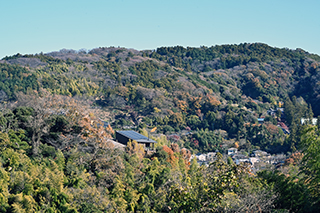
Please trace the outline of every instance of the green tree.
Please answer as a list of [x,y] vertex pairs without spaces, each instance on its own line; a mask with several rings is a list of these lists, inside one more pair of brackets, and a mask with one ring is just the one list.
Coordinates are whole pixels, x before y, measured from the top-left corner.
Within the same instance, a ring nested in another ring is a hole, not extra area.
[[312,196],[316,197],[319,204],[320,200],[320,188],[319,184],[320,180],[320,153],[319,149],[320,145],[320,133],[319,129],[315,126],[314,127],[310,127],[306,129],[302,135],[302,139],[300,143],[300,146],[303,151],[304,155],[301,168],[303,173],[305,174],[304,179],[305,183],[307,184],[309,188],[312,193]]

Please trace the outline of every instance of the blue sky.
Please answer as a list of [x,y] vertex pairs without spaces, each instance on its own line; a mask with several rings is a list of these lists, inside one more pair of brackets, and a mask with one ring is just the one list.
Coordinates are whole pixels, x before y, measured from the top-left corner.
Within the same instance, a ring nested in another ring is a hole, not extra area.
[[87,0],[14,0],[1,2],[0,58],[18,53],[27,54],[56,51],[64,48],[78,50],[84,48],[88,50],[99,47],[118,46],[140,50],[149,49],[155,49],[162,46],[190,46],[194,47],[227,44],[262,42],[274,47],[301,48],[311,53],[320,54],[320,0],[314,0],[299,1],[295,0],[196,0],[112,0]]

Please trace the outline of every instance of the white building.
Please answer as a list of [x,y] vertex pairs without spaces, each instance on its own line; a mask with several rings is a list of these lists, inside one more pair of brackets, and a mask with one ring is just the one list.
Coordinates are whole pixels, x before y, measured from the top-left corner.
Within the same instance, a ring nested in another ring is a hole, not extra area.
[[227,151],[228,156],[229,155],[233,155],[236,154],[238,150],[236,149],[238,148],[229,148]]
[[[307,118],[301,118],[301,123],[302,125],[305,124],[309,123],[309,119]],[[317,118],[312,118],[311,124],[313,125],[317,125]]]

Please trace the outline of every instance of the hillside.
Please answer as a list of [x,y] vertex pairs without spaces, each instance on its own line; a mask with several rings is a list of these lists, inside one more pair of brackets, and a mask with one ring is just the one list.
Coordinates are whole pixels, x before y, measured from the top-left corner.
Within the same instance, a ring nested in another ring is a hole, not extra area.
[[[306,117],[309,103],[315,115],[319,115],[319,94],[318,78],[320,67],[320,57],[306,52],[300,49],[295,50],[274,48],[262,43],[249,44],[228,45],[194,48],[177,46],[173,47],[162,47],[152,51],[139,51],[131,49],[110,47],[94,49],[88,52],[84,51],[63,50],[46,54],[26,55],[17,55],[6,57],[1,60],[1,101],[15,101],[17,92],[32,93],[44,89],[53,94],[70,96],[85,101],[95,108],[101,119],[110,123],[115,128],[137,128],[158,126],[158,133],[172,133],[188,130],[194,131],[207,129],[204,134],[209,134],[214,140],[197,143],[199,137],[195,134],[191,137],[182,139],[181,145],[202,151],[213,151],[221,148],[222,143],[221,136],[226,139],[241,141],[241,145],[248,148],[253,145],[271,152],[286,152],[296,145],[285,139],[284,135],[274,125],[278,123],[266,113],[268,109],[274,109],[293,96],[300,97],[301,108],[299,117]],[[258,117],[265,117],[271,122],[261,125],[256,125]],[[291,122],[286,123],[290,128]]]
[[[195,48],[173,47],[162,47],[155,50],[138,51],[132,49],[109,47],[83,51],[65,50],[44,54],[7,56],[0,61],[0,212],[246,212],[319,212],[319,163],[319,126],[300,125],[300,118],[310,119],[320,114],[318,104],[320,57],[299,49],[295,50],[274,48],[264,44],[256,43]],[[259,148],[272,154],[285,153],[287,158],[280,168],[272,166],[253,172],[251,165],[245,164],[236,165],[229,156],[223,155],[229,147],[237,147],[242,154],[247,156]],[[111,143],[116,130],[133,129],[147,135],[149,130],[152,139],[157,140],[155,152],[147,153],[133,140],[122,150]],[[198,164],[196,158],[191,159],[191,154],[216,152],[215,158],[207,166]],[[157,133],[151,133],[149,129],[157,127]]]

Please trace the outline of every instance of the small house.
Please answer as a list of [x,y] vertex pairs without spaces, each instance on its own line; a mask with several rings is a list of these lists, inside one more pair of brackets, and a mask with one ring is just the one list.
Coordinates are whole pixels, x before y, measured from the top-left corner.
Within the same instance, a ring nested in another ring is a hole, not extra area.
[[249,159],[250,163],[254,166],[256,164],[260,162],[260,159],[256,157],[250,157]]
[[116,140],[120,143],[126,145],[130,141],[137,141],[137,143],[143,145],[144,149],[147,150],[153,150],[154,148],[154,144],[157,143],[157,142],[141,134],[131,130],[126,130],[128,131],[116,131]]
[[288,127],[282,122],[278,122],[278,125],[277,126],[281,128],[285,134],[290,134],[290,131]]
[[206,161],[206,154],[197,154],[196,157],[198,161],[202,161],[202,162]]
[[208,152],[206,158],[207,161],[214,161],[216,156],[216,152]]
[[263,124],[264,122],[264,118],[258,118],[258,122],[259,124]]
[[244,155],[240,154],[235,154],[237,155],[233,155],[232,158],[235,163],[235,164],[239,165],[241,163],[250,163],[250,161],[248,157]]
[[233,155],[236,154],[238,150],[236,149],[238,148],[229,148],[227,151],[228,156],[229,155]]
[[257,158],[262,157],[266,157],[270,156],[270,154],[264,151],[260,150],[254,150],[252,156],[255,157],[259,157]]

